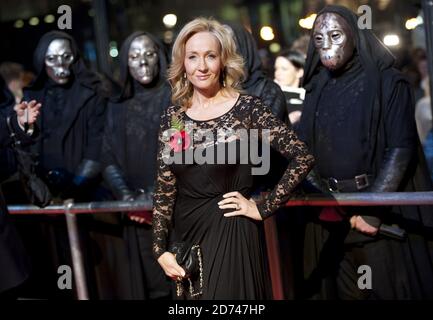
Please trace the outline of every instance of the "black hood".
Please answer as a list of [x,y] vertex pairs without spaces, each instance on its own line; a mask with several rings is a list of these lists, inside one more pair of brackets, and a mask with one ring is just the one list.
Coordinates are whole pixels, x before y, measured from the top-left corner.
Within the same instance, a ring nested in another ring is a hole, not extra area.
[[242,25],[230,22],[225,24],[229,26],[233,31],[235,38],[237,53],[243,57],[245,65],[245,79],[242,84],[242,88],[248,91],[248,89],[256,85],[261,80],[265,79],[265,76],[262,70],[262,65],[256,43],[251,33],[246,30]]
[[369,148],[367,164],[373,173],[380,164],[380,157],[375,157],[376,144],[383,125],[383,120],[381,117],[383,105],[382,99],[384,90],[389,90],[389,86],[382,89],[384,78],[381,77],[386,73],[393,74],[393,83],[400,81],[405,81],[401,75],[393,70],[394,58],[390,51],[382,43],[369,29],[358,29],[358,18],[353,12],[346,8],[341,6],[328,6],[319,12],[318,17],[325,13],[334,13],[339,15],[347,22],[353,33],[356,48],[353,56],[345,68],[344,72],[331,72],[321,64],[319,56],[314,46],[314,37],[312,36],[309,44],[307,60],[304,70],[304,78],[301,85],[307,90],[301,122],[302,131],[300,135],[314,151],[314,120],[317,107],[320,102],[320,96],[323,88],[331,77],[351,74],[353,66],[360,66],[365,74],[365,91],[369,94],[364,94],[360,103],[366,119],[365,127],[368,144],[365,146]]
[[151,88],[146,88],[143,86],[143,90],[151,90],[154,88],[158,88],[162,85],[166,83],[166,76],[168,65],[168,55],[166,51],[165,47],[156,37],[149,33],[142,31],[138,31],[131,34],[124,42],[121,47],[120,54],[120,76],[121,92],[120,96],[115,99],[119,100],[123,100],[131,98],[134,94],[134,80],[129,72],[128,61],[128,54],[130,46],[134,39],[140,36],[144,35],[150,38],[156,45],[158,50],[159,66],[159,73],[158,78],[154,81]]
[[[358,19],[357,15],[345,7],[333,5],[331,6],[327,6],[319,12],[316,18],[325,13],[335,13],[342,17],[348,24],[354,36],[356,51],[359,56],[360,61],[363,67],[369,76],[378,75],[380,71],[382,71],[393,66],[395,60],[393,55],[383,43],[368,29],[362,29],[358,28]],[[302,83],[303,87],[307,86],[314,76],[319,70],[322,65],[321,64],[319,56],[314,46],[313,35],[313,29],[311,33],[311,38],[308,49],[306,64],[304,70],[304,77]]]
[[46,84],[48,77],[45,70],[45,57],[48,47],[53,40],[58,39],[65,39],[70,41],[72,52],[74,56],[74,61],[71,66],[71,72],[73,77],[82,84],[90,88],[94,88],[100,81],[94,73],[87,69],[82,58],[75,41],[71,36],[64,32],[58,31],[51,31],[41,37],[35,50],[33,58],[33,62],[36,73],[36,80],[31,84],[30,89],[41,89]]

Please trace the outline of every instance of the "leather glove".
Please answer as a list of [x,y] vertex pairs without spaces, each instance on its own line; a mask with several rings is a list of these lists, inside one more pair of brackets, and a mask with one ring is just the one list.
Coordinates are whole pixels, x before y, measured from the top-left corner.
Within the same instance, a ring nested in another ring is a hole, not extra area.
[[382,164],[377,176],[372,186],[367,190],[370,192],[396,192],[403,178],[405,173],[413,154],[413,150],[409,148],[389,148],[391,149],[386,149]]
[[118,166],[114,165],[110,165],[105,168],[103,172],[103,176],[104,180],[108,183],[110,189],[113,193],[117,199],[125,201],[134,200],[134,193],[130,189],[127,184],[121,170]]
[[313,170],[311,170],[302,183],[302,186],[306,193],[329,193],[329,191],[327,188],[320,179],[318,174],[314,168]]
[[[145,210],[141,211],[136,211],[128,212],[127,215],[129,219],[136,222],[140,224],[145,224],[152,225],[152,210]],[[152,205],[152,198],[153,196],[151,192],[146,192],[146,191],[142,189],[138,189],[135,194],[134,199],[134,200],[139,201],[144,201],[148,202]]]
[[[413,150],[410,148],[390,148],[385,150],[383,161],[377,176],[372,186],[365,191],[369,192],[393,192],[397,191],[413,155]],[[377,228],[381,225],[381,220],[379,217],[371,215],[362,215],[362,218],[370,225]],[[383,208],[379,211],[383,212]]]
[[73,179],[73,184],[77,186],[81,186],[86,184],[91,180],[93,179],[100,173],[101,167],[100,163],[96,161],[87,159],[84,159],[80,164],[77,169],[75,175]]

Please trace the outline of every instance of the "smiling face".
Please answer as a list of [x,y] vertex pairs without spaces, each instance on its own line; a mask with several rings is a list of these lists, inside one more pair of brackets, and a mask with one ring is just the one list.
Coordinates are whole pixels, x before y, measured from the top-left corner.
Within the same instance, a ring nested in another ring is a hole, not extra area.
[[45,56],[45,66],[47,74],[54,82],[61,85],[65,84],[69,81],[70,75],[70,67],[74,60],[74,58],[69,40],[65,39],[54,39],[49,45],[47,49]]
[[192,36],[185,44],[185,52],[184,65],[187,78],[191,83],[195,89],[206,91],[213,90],[217,91],[220,87],[220,75],[223,67],[221,59],[221,47],[217,38],[212,34],[208,32],[199,32]]
[[351,58],[353,54],[355,46],[353,36],[349,26],[345,20],[337,14],[331,13],[324,13],[317,18],[315,22],[313,36],[315,48],[319,54],[321,62],[328,70],[337,70],[344,66]]
[[129,71],[131,75],[135,80],[144,85],[151,83],[157,75],[159,71],[158,60],[157,48],[154,42],[149,38],[145,34],[134,39],[131,44],[129,49],[128,56],[128,63]]

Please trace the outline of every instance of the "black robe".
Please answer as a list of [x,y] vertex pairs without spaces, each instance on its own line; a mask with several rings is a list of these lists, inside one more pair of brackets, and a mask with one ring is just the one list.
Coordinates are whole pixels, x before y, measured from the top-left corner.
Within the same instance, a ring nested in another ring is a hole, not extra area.
[[[73,187],[73,178],[83,174],[82,164],[91,163],[96,173],[100,157],[106,102],[100,93],[100,82],[96,75],[86,68],[73,38],[64,32],[52,31],[42,36],[34,52],[34,65],[36,77],[33,83],[24,89],[24,101],[35,100],[42,104],[41,115],[36,122],[41,133],[31,148],[39,161],[38,175],[47,182],[47,171],[60,168],[65,174],[65,180],[61,184],[64,189],[56,185],[50,185],[51,190],[57,198],[74,197],[76,202],[84,202],[93,200],[97,191],[98,175],[88,185]],[[71,255],[65,220],[63,216],[52,217],[42,215],[15,217],[16,224],[31,258],[34,267],[25,291],[25,295],[38,298],[58,297],[73,298],[74,291],[68,290],[59,291],[57,285],[57,269],[59,265],[66,264],[71,265]],[[48,46],[55,39],[66,39],[70,41],[74,61],[71,66],[71,77],[67,84],[62,86],[55,84],[48,76],[45,70],[45,56]],[[98,256],[93,249],[88,230],[94,215],[81,215],[78,219],[86,272],[89,295],[93,298],[97,296],[93,271],[93,265]]]
[[[165,109],[170,105],[171,89],[165,77],[168,63],[167,54],[162,43],[150,34],[138,31],[132,34],[124,41],[120,53],[120,77],[122,87],[120,95],[111,99],[108,105],[103,146],[104,167],[114,165],[120,169],[128,187],[133,193],[141,189],[147,193],[153,192],[156,169],[156,164],[160,118]],[[170,296],[170,288],[162,269],[152,255],[151,240],[151,226],[146,224],[137,224],[124,215],[123,223],[125,239],[127,243],[127,271],[121,271],[129,274],[129,281],[125,285],[127,292],[120,298],[137,299],[152,299]],[[143,86],[130,76],[128,65],[128,51],[133,40],[140,35],[145,35],[151,38],[158,46],[159,74],[150,84]]]
[[[13,151],[7,147],[0,150],[0,181],[2,182],[11,176],[16,170],[16,166],[14,158]],[[13,107],[15,104],[15,99],[12,93],[8,88],[2,77],[0,75],[0,115],[6,117],[13,112]]]
[[[230,22],[226,24],[233,30],[237,53],[244,59],[244,64],[245,78],[241,84],[242,92],[258,97],[262,100],[264,105],[268,106],[276,117],[283,121],[291,128],[291,124],[286,121],[287,117],[287,110],[285,97],[280,87],[271,79],[267,78],[263,72],[259,52],[253,36],[240,24]],[[278,182],[285,170],[288,164],[287,160],[274,150],[271,150],[271,167],[268,174],[263,176],[256,176],[254,184],[262,191],[271,191]]]
[[[151,35],[144,32],[135,32],[125,40],[120,53],[120,62],[122,90],[120,96],[112,98],[108,103],[104,141],[104,165],[116,165],[121,168],[130,189],[134,191],[138,189],[142,189],[148,192],[152,192],[155,177],[158,134],[160,120],[162,113],[170,104],[171,92],[170,87],[165,78],[167,67],[167,57],[163,45]],[[140,35],[145,35],[149,37],[161,47],[158,52],[159,62],[159,74],[150,85],[143,86],[131,77],[128,68],[128,52],[131,42]]]
[[[41,136],[34,147],[35,151],[40,155],[40,168],[42,176],[51,169],[59,168],[63,169],[72,176],[76,174],[79,166],[84,160],[99,162],[101,149],[105,107],[105,101],[99,93],[100,80],[85,67],[74,41],[70,36],[63,32],[53,31],[44,35],[39,42],[34,54],[34,64],[37,74],[35,81],[28,87],[24,89],[24,100],[28,101],[35,100],[42,104],[42,116],[38,118],[38,125],[41,130]],[[72,77],[66,85],[58,86],[47,76],[44,63],[46,51],[51,41],[59,38],[66,39],[70,41],[73,54],[75,58],[71,68]]]
[[[18,286],[26,280],[29,274],[30,268],[29,260],[26,253],[23,245],[19,237],[8,216],[7,206],[0,188],[0,274],[0,293]],[[0,148],[2,149],[8,146],[11,142],[9,137],[10,135],[6,122],[6,118],[2,115],[0,115]],[[25,143],[31,142],[30,137],[25,134],[19,127],[15,116],[13,116],[12,125],[15,132],[19,135],[19,139]],[[0,100],[0,104],[7,101],[3,100]]]
[[267,106],[272,110],[273,114],[281,120],[285,121],[287,117],[285,97],[280,87],[273,81],[265,76],[262,70],[262,65],[257,47],[253,37],[244,27],[239,24],[233,23],[227,23],[233,31],[234,33],[237,51],[243,58],[245,63],[245,78],[241,85],[243,92],[259,97],[263,102]]
[[[338,6],[328,6],[320,13],[329,12],[338,14],[346,20],[352,29],[356,46],[356,51],[352,60],[345,68],[344,72],[331,73],[321,65],[319,57],[311,40],[309,47],[303,85],[307,92],[299,132],[300,138],[306,142],[317,161],[315,171],[324,178],[334,175],[342,179],[347,179],[357,174],[367,173],[376,178],[382,163],[386,148],[401,147],[410,147],[413,151],[413,156],[402,181],[397,191],[432,191],[431,184],[419,146],[414,123],[414,113],[409,84],[398,71],[392,68],[394,58],[369,30],[358,30],[357,25],[357,16],[346,9]],[[393,249],[386,253],[396,262],[389,274],[399,274],[403,283],[392,283],[395,298],[433,298],[433,268],[432,233],[433,221],[432,208],[424,206],[396,206],[391,208],[359,208],[353,209],[356,214],[369,215],[379,212],[387,224],[396,223],[408,232],[408,239],[403,242],[389,241],[389,247]],[[306,235],[305,270],[310,282],[314,280],[312,275],[329,274],[324,258],[328,253],[334,256],[338,249],[344,242],[356,240],[365,243],[378,240],[341,227],[341,238],[317,225],[309,224]],[[334,285],[329,278],[322,283],[321,298],[329,298],[334,296],[332,292]],[[339,115],[337,110],[322,110],[325,105],[332,109],[333,102],[343,108],[360,107],[352,112],[357,114],[356,119],[352,113],[344,118],[349,109]],[[348,77],[335,88],[349,87],[348,92],[335,92],[334,98],[328,91],[343,77]],[[323,118],[327,117],[335,126],[327,126]],[[351,120],[353,133],[357,140],[349,136]],[[357,85],[350,87],[350,81],[359,81]],[[338,159],[331,161],[332,154]],[[311,289],[317,284],[309,283]]]

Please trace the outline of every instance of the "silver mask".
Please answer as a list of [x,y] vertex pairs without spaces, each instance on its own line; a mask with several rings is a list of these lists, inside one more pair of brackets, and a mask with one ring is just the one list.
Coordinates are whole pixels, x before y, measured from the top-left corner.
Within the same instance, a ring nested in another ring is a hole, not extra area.
[[49,44],[45,57],[45,66],[47,74],[53,81],[61,85],[66,84],[69,80],[71,72],[70,71],[70,67],[74,60],[74,57],[71,49],[71,45],[69,40],[65,39],[55,39]]
[[355,46],[354,41],[354,37],[348,24],[342,17],[337,14],[331,13],[324,13],[317,18],[315,22],[313,36],[315,47],[320,57],[322,63],[328,70],[337,70],[344,66],[349,61],[353,55]]
[[157,48],[154,42],[146,35],[142,35],[134,39],[131,44],[129,49],[128,56],[128,63],[129,71],[131,75],[135,80],[144,85],[151,83],[157,75],[159,71],[158,60]]

